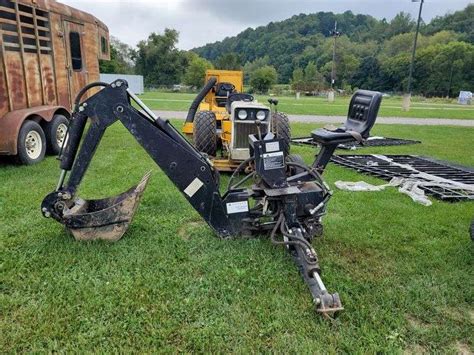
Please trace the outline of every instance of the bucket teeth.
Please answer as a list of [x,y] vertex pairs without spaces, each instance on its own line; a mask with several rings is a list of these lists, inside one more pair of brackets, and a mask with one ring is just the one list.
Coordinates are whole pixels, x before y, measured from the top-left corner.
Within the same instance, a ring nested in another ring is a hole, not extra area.
[[137,185],[117,196],[98,200],[85,200],[77,198],[72,206],[64,211],[62,218],[62,222],[72,234],[76,240],[99,240],[116,241],[120,239],[127,230],[138,207],[142,195],[147,185],[151,172],[148,172]]

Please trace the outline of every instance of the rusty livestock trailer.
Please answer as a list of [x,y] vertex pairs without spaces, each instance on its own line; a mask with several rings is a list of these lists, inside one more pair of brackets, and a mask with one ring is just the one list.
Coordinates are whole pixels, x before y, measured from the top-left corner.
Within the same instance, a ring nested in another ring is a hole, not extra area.
[[52,0],[0,0],[0,155],[15,155],[22,164],[31,164],[42,160],[46,152],[57,154],[65,138],[68,120],[74,97],[83,86],[90,82],[99,80],[99,59],[110,60],[108,27],[92,15]]

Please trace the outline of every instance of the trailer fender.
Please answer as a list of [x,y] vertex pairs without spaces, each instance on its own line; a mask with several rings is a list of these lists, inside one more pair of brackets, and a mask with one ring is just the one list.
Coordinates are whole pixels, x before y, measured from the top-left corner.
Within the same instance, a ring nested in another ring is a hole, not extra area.
[[31,119],[41,124],[43,122],[50,122],[53,118],[55,114],[62,114],[68,117],[70,116],[69,112],[64,106],[38,106],[36,107],[12,111],[6,114],[0,121],[0,154],[7,155],[17,155],[18,134],[23,123],[26,119]]

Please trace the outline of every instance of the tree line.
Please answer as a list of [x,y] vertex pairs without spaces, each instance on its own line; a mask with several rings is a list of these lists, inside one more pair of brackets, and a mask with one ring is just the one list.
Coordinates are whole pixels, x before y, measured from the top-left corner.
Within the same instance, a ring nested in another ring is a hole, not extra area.
[[[253,29],[249,28],[238,35],[188,51],[179,50],[176,46],[179,38],[178,31],[167,29],[161,34],[153,33],[133,49],[114,38],[111,42],[111,62],[101,62],[101,71],[143,74],[146,87],[167,86],[180,83],[198,87],[203,84],[205,70],[209,68],[224,69],[244,69],[246,83],[256,91],[267,91],[274,83],[291,84],[294,90],[314,92],[327,89],[330,83],[333,64],[333,49],[334,39],[329,35],[335,23],[342,34],[337,40],[335,60],[336,74],[335,88],[344,89],[362,88],[392,92],[405,91],[414,37],[415,21],[408,13],[399,13],[390,21],[376,19],[368,15],[356,15],[349,11],[342,14],[335,14],[331,12],[321,12],[314,14],[301,14],[280,22],[274,22]],[[422,24],[418,41],[413,84],[413,92],[427,96],[454,96],[461,90],[474,90],[474,4],[470,4],[464,10],[435,18],[431,22]]]

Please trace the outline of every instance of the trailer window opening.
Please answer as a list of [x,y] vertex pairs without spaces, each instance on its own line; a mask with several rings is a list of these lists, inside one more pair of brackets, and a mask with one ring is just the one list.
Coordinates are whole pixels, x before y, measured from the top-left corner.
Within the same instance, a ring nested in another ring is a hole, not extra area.
[[69,32],[70,49],[72,65],[73,70],[77,70],[78,71],[82,69],[82,58],[81,49],[80,36],[78,32]]
[[107,39],[103,36],[101,36],[101,48],[102,54],[108,54],[108,46]]
[[14,21],[16,21],[16,15],[14,13],[10,13],[5,11],[0,11],[0,18],[3,19]]
[[8,0],[0,0],[0,6],[6,7],[9,8],[14,9],[14,3],[12,1]]
[[31,24],[29,25],[34,25],[34,22],[32,17],[26,16],[24,15],[20,15],[20,22],[22,23]]
[[17,32],[17,26],[12,24],[10,24],[2,23],[1,26],[4,31]]
[[23,12],[32,14],[33,13],[32,8],[33,7],[23,5],[21,4],[18,5],[19,10]]

